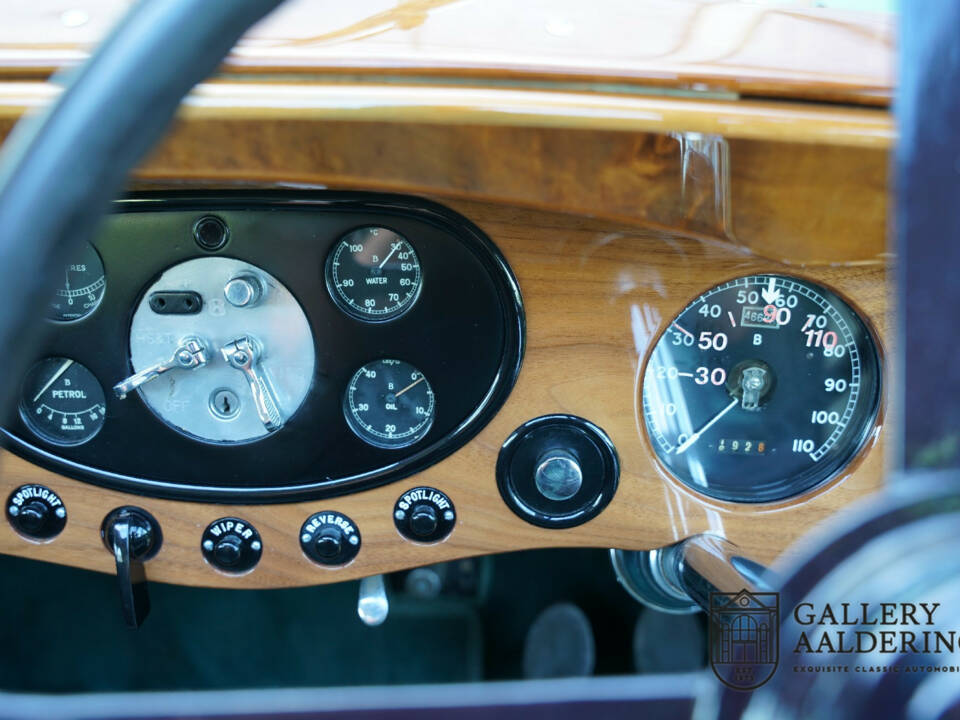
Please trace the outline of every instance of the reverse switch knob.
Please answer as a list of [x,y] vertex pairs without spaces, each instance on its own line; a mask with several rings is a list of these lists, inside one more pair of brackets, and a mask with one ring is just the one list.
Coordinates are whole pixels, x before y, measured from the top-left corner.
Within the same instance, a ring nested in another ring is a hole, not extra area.
[[323,511],[310,516],[301,528],[300,539],[301,548],[307,557],[319,564],[327,566],[340,566],[351,562],[360,550],[361,542],[360,534],[352,520],[343,514],[332,511]]
[[336,527],[326,527],[319,532],[313,544],[317,555],[329,561],[335,560],[340,554],[342,549],[344,540],[342,530]]

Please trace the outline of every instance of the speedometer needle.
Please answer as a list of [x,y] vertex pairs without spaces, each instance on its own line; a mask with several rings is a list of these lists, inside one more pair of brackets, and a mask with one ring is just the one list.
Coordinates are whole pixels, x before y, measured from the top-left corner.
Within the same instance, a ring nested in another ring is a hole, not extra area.
[[702,427],[683,442],[676,450],[676,454],[682,454],[699,439],[699,437],[718,421],[730,410],[738,404],[739,400],[734,398],[729,404]]

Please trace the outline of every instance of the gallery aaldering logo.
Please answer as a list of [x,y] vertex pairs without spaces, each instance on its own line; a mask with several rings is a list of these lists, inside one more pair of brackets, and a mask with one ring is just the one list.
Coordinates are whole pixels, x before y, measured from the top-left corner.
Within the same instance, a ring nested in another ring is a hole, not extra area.
[[751,592],[744,589],[736,593],[714,592],[710,594],[710,660],[712,669],[719,680],[729,687],[740,690],[750,690],[760,687],[772,677],[779,661],[779,592]]

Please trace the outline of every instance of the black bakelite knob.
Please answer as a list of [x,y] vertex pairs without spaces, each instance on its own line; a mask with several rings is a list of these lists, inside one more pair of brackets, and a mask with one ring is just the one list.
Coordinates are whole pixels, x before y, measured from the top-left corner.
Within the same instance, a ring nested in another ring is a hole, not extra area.
[[394,506],[393,515],[395,526],[401,535],[410,541],[422,544],[429,544],[442,541],[452,532],[456,523],[456,512],[452,502],[446,494],[437,488],[422,486],[409,489],[399,497]]
[[321,565],[330,567],[346,565],[356,557],[361,547],[361,539],[359,531],[350,518],[336,511],[321,511],[310,516],[301,527],[300,536],[301,549],[308,558]]
[[242,542],[241,538],[233,534],[228,534],[220,539],[216,544],[214,548],[214,557],[218,565],[229,567],[233,566],[241,559],[242,551]]
[[426,537],[432,535],[438,528],[439,520],[436,509],[433,505],[425,504],[418,504],[413,507],[410,516],[409,527],[414,534],[420,537]]
[[339,528],[333,527],[327,527],[319,532],[315,541],[315,547],[317,555],[325,559],[334,559],[340,554],[343,542],[343,533]]
[[201,541],[201,550],[206,561],[220,571],[231,574],[242,574],[252,570],[260,560],[263,546],[261,538],[256,528],[244,519],[235,517],[223,517],[213,522],[205,529]]
[[18,487],[8,496],[6,506],[6,517],[13,529],[22,536],[31,540],[46,541],[53,539],[64,529],[67,518],[67,512],[62,500],[53,490],[41,485],[30,484]]
[[45,503],[38,501],[32,501],[24,504],[16,518],[16,523],[23,532],[31,535],[41,530],[46,523],[50,513],[49,507]]

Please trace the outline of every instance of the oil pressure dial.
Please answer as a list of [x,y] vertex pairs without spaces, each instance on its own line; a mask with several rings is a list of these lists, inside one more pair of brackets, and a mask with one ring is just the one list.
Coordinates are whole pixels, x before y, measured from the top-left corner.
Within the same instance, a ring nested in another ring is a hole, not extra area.
[[408,363],[394,359],[383,359],[366,364],[357,371],[351,379],[344,397],[344,415],[352,431],[370,445],[388,449],[402,448],[414,444],[426,435],[433,423],[435,412],[434,392],[424,374]]
[[707,291],[691,303],[667,328],[651,353],[643,380],[643,408],[645,424],[655,452],[667,469],[684,484],[711,497],[736,502],[772,502],[801,493],[835,476],[857,454],[872,430],[879,405],[881,376],[879,356],[872,334],[854,310],[832,291],[801,279],[779,275],[741,277]]

